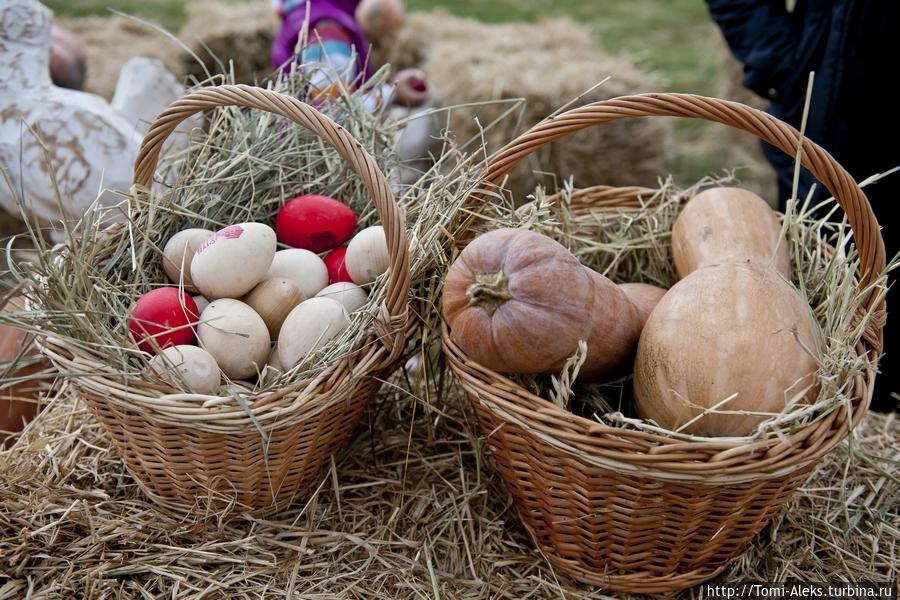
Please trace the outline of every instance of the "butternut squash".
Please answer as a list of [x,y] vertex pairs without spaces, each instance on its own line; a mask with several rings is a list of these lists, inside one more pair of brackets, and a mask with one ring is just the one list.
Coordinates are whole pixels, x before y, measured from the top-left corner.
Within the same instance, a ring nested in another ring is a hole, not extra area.
[[672,232],[672,251],[677,274],[680,279],[704,266],[729,262],[749,262],[773,268],[787,280],[791,280],[791,265],[787,241],[782,234],[782,227],[777,215],[762,198],[747,190],[729,187],[718,187],[706,190],[691,199],[675,221]]
[[579,377],[586,380],[599,380],[617,375],[631,358],[640,333],[640,321],[635,308],[621,289],[605,277],[584,267],[566,248],[548,237],[526,230],[503,228],[481,235],[469,244],[452,265],[444,282],[442,312],[450,328],[450,336],[469,357],[486,367],[502,373],[555,373],[576,352],[579,339],[587,342],[588,352]]
[[[798,396],[814,398],[818,389],[816,350],[822,335],[807,305],[791,285],[773,270],[750,262],[707,266],[692,273],[670,289],[651,313],[640,339],[634,366],[634,396],[639,415],[669,430],[679,430],[701,436],[745,436],[751,434],[761,422],[782,411],[787,401]],[[710,409],[732,413],[703,413]]]

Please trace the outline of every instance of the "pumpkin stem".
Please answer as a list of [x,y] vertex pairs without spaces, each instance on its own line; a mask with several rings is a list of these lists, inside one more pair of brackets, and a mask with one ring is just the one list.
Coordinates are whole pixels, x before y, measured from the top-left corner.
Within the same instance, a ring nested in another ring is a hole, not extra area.
[[477,306],[483,308],[492,317],[496,310],[504,303],[513,297],[508,289],[508,277],[502,270],[495,273],[482,273],[476,274],[476,282],[470,285],[466,292],[470,306]]

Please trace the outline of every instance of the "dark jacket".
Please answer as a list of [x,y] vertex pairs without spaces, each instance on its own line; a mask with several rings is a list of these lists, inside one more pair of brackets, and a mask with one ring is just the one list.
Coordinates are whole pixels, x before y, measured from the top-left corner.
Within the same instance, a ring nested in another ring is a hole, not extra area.
[[[858,179],[887,170],[900,163],[896,96],[888,91],[896,86],[897,61],[900,56],[900,3],[896,0],[798,0],[790,13],[784,0],[707,0],[709,10],[736,58],[744,64],[744,86],[771,101],[769,112],[795,126],[800,126],[809,73],[815,71],[814,87],[806,131],[807,136],[827,149]],[[793,160],[768,147],[765,152],[779,172],[780,183],[789,179]]]

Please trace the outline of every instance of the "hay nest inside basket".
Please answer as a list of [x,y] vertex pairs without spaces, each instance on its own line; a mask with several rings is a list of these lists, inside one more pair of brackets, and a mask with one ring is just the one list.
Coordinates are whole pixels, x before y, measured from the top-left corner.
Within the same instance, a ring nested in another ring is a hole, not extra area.
[[[23,260],[11,256],[12,282],[36,282],[23,288],[32,310],[3,314],[0,321],[27,329],[40,337],[49,336],[64,343],[103,368],[104,376],[143,379],[148,356],[138,350],[128,331],[128,316],[137,297],[155,287],[170,284],[162,269],[161,252],[170,236],[184,228],[199,227],[216,230],[234,223],[256,221],[271,224],[283,202],[301,194],[314,193],[339,198],[355,210],[360,228],[381,223],[363,182],[332,146],[312,133],[286,119],[260,110],[228,108],[213,112],[206,132],[196,130],[191,146],[169,162],[179,169],[177,182],[169,189],[163,172],[150,195],[119,192],[123,202],[111,208],[91,207],[77,224],[67,225],[65,243],[51,248],[34,225],[29,231],[37,253]],[[469,192],[477,183],[477,169],[464,169],[471,161],[448,145],[434,167],[410,186],[395,185],[397,201],[405,218],[409,246],[413,319],[433,320],[438,267],[448,262],[456,228],[464,228],[469,220],[458,212]],[[368,305],[352,314],[348,328],[288,373],[266,368],[251,383],[225,381],[221,395],[263,394],[316,376],[337,359],[359,349],[364,342],[377,343],[370,334],[383,306],[388,278],[386,274],[368,287]],[[384,68],[363,85],[352,91],[347,89],[318,108],[343,126],[374,158],[389,180],[399,164],[390,142],[399,125],[365,109],[365,92],[384,83],[388,72]],[[308,83],[301,72],[269,82],[272,89],[293,97],[303,97]],[[107,229],[111,217],[122,221]]]
[[[836,203],[830,199],[814,207],[810,202],[792,202],[782,219],[794,270],[793,284],[822,328],[824,342],[819,349],[819,393],[816,400],[805,405],[800,392],[790,399],[781,413],[771,415],[749,436],[727,440],[742,443],[789,434],[824,417],[843,406],[851,408],[854,379],[865,376],[871,363],[853,349],[880,317],[863,309],[869,293],[883,294],[887,273],[900,264],[900,256],[891,261],[870,288],[857,291],[854,286],[859,262],[851,231]],[[674,221],[684,204],[704,187],[736,184],[732,173],[718,178],[708,178],[687,189],[680,189],[669,179],[656,191],[646,191],[643,208],[594,208],[583,203],[583,193],[568,186],[552,197],[537,189],[531,202],[518,208],[513,196],[505,196],[505,215],[494,217],[474,229],[482,232],[502,226],[521,227],[538,231],[562,243],[585,265],[618,282],[643,282],[667,288],[677,282],[671,254],[670,234]],[[704,442],[712,439],[668,430],[638,418],[633,409],[630,375],[620,380],[597,384],[580,384],[575,370],[584,360],[576,354],[561,374],[536,376],[510,375],[511,379],[529,391],[589,419],[593,419],[615,427],[634,428],[667,435],[679,440]],[[727,405],[716,409],[718,413],[728,413]]]
[[[554,573],[521,528],[508,495],[482,452],[476,426],[462,394],[454,385],[438,390],[419,379],[429,371],[437,382],[439,372],[426,359],[424,372],[399,374],[372,402],[355,441],[338,457],[309,500],[267,520],[212,514],[182,521],[158,512],[128,475],[97,422],[62,382],[50,405],[0,459],[0,598],[197,598],[393,598],[609,598],[601,591],[575,584]],[[900,452],[900,422],[893,416],[870,414],[850,438],[830,453],[782,512],[718,580],[886,581],[900,545],[900,488],[894,471]],[[700,597],[698,588],[681,594],[681,598]]]
[[[577,98],[579,104],[658,89],[658,81],[624,58],[612,56],[600,49],[587,30],[567,18],[531,23],[488,24],[439,12],[409,13],[406,24],[393,35],[376,43],[373,61],[377,64],[390,63],[393,68],[422,67],[445,106],[453,107],[448,116],[449,129],[460,141],[480,136],[482,127],[497,122],[483,137],[490,152],[498,149],[524,130]],[[572,175],[580,185],[656,185],[658,173],[664,172],[674,151],[671,122],[658,119],[641,119],[613,123],[574,134],[537,153],[510,174],[509,188],[522,196],[540,183],[553,187],[560,184],[550,173],[566,178]]]

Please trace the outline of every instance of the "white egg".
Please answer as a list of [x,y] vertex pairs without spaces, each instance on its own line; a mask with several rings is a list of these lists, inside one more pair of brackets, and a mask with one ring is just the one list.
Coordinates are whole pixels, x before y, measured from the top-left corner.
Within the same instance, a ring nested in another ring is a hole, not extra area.
[[197,332],[200,343],[216,360],[223,373],[231,379],[240,379],[252,376],[263,368],[269,353],[271,341],[265,322],[251,307],[241,301],[230,299],[219,299],[212,302],[201,314]]
[[196,250],[209,238],[213,235],[212,231],[200,228],[192,228],[180,231],[171,237],[166,244],[163,253],[163,268],[170,281],[177,284],[181,283],[182,278],[185,289],[192,290],[193,286],[191,275],[191,266]]
[[288,249],[276,252],[268,271],[265,275],[265,279],[280,277],[292,280],[306,298],[312,298],[321,290],[328,285],[328,270],[323,260],[317,255],[310,251],[303,249]]
[[210,302],[203,296],[198,294],[192,297],[194,300],[197,307],[198,312],[201,313],[208,306]]
[[383,226],[373,226],[362,230],[353,237],[348,245],[345,257],[345,265],[348,273],[353,282],[359,285],[363,285],[373,282],[389,268],[390,260]]
[[198,248],[191,264],[191,276],[195,287],[202,295],[211,300],[222,298],[235,298],[243,296],[264,279],[275,254],[276,244],[276,234],[268,225],[257,223],[242,223],[227,227],[215,233]]
[[179,345],[165,348],[149,362],[149,368],[164,380],[176,387],[186,386],[187,391],[198,394],[207,395],[212,395],[216,394],[221,382],[221,376],[219,367],[214,357],[204,349],[191,345]]
[[338,301],[344,306],[348,313],[351,313],[366,305],[368,298],[367,294],[362,288],[355,284],[350,282],[337,282],[326,287],[319,292],[315,297],[323,297],[332,299]]
[[314,297],[303,302],[293,309],[283,323],[277,344],[278,358],[281,365],[288,369],[292,368],[303,361],[311,353],[319,349],[343,330],[349,323],[347,312],[342,304],[329,298]]

